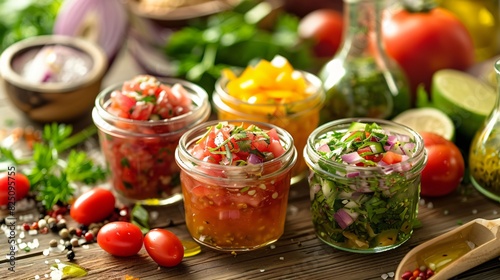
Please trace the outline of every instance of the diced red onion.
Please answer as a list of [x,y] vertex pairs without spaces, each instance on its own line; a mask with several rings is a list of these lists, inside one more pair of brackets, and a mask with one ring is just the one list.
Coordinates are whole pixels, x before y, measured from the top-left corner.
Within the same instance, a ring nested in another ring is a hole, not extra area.
[[353,172],[348,172],[346,175],[346,177],[351,178],[356,177],[360,175],[360,172],[358,171],[351,171]]
[[415,146],[415,143],[413,143],[409,142],[404,144],[400,147],[404,154],[412,157]]
[[395,144],[397,140],[397,136],[395,135],[389,135],[387,140],[387,144],[392,147],[392,145],[394,145]]
[[344,229],[346,228],[354,222],[354,219],[349,215],[345,209],[341,208],[334,214],[334,218],[341,228]]
[[318,151],[323,152],[329,152],[331,151],[330,147],[326,144],[321,145],[318,149]]
[[410,142],[410,137],[408,135],[402,134],[397,134],[397,137],[399,141],[404,143],[409,142]]
[[347,163],[350,164],[355,164],[360,162],[364,159],[356,152],[352,152],[341,156],[342,160]]
[[263,162],[261,158],[260,159],[257,155],[253,154],[251,154],[249,155],[247,160],[249,164],[259,164]]

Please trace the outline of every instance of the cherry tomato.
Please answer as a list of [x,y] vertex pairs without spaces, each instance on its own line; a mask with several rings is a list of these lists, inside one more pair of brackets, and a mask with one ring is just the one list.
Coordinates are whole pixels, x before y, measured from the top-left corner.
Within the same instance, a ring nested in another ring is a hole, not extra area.
[[343,27],[343,17],[341,13],[332,9],[318,9],[308,14],[299,21],[298,33],[300,38],[313,41],[313,48],[314,54],[318,57],[332,57],[337,51],[341,43]]
[[432,133],[421,132],[428,157],[428,161],[422,173],[421,180],[421,195],[424,196],[434,197],[443,196],[452,193],[459,185],[463,178],[465,169],[463,155],[455,144],[439,135]]
[[135,255],[141,250],[143,243],[143,235],[139,227],[129,222],[118,221],[116,222],[111,222],[104,225],[99,231],[97,237],[97,243],[103,250],[112,255],[124,257]]
[[110,191],[106,189],[100,188],[95,188],[91,190],[86,192],[79,196],[71,206],[70,211],[70,216],[77,222],[84,225],[88,225],[92,223],[100,222],[112,214],[114,210],[116,200],[114,194]]
[[30,189],[30,182],[26,176],[18,172],[13,169],[0,174],[0,205],[7,205],[11,202],[14,203],[24,198],[28,193]]
[[184,254],[184,248],[179,238],[173,233],[167,230],[163,229],[151,229],[146,235],[144,239],[144,244],[147,251],[150,256],[155,262],[161,266],[170,267],[176,266],[182,261]]
[[474,47],[472,38],[466,28],[455,15],[442,8],[435,8],[425,12],[411,12],[403,9],[389,14],[384,18],[383,29],[383,40],[387,53],[399,63],[407,75],[412,91],[412,104],[415,104],[415,95],[418,85],[422,83],[429,93],[433,74],[437,71],[446,68],[460,70],[464,70],[473,65],[474,61]]

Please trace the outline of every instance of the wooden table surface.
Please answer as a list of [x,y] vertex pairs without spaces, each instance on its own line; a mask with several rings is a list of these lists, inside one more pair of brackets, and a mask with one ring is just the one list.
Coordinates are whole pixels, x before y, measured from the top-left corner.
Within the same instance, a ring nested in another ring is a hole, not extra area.
[[[87,248],[79,247],[75,249],[76,257],[73,262],[88,270],[88,276],[81,279],[125,279],[127,275],[142,279],[340,279],[391,279],[399,263],[409,250],[425,241],[437,236],[476,218],[495,219],[500,217],[500,204],[487,199],[470,186],[461,186],[457,192],[443,198],[422,199],[419,208],[419,218],[423,226],[416,229],[411,239],[398,248],[391,251],[375,254],[359,254],[344,252],[333,248],[323,243],[315,236],[309,211],[309,197],[307,183],[304,181],[292,186],[284,235],[274,244],[258,250],[234,255],[202,247],[201,253],[194,256],[185,258],[179,266],[172,268],[158,267],[143,248],[137,256],[125,258],[113,257],[102,250],[96,243],[90,244]],[[47,257],[42,252],[49,247],[50,239],[59,239],[55,233],[27,235],[21,242],[32,242],[37,238],[39,247],[29,252],[20,251],[16,253],[15,272],[9,271],[10,263],[5,257],[0,260],[0,278],[11,279],[49,279],[50,267],[56,260],[67,261],[64,253],[50,253]],[[154,227],[165,227],[175,233],[182,239],[190,239],[184,220],[182,203],[176,205],[149,209],[159,214],[158,219],[153,222]],[[104,82],[104,86],[125,80],[141,72],[125,51],[124,51],[108,74]],[[460,275],[455,279],[471,279],[494,280],[500,279],[500,259],[497,257]],[[38,126],[29,122],[12,107],[0,88],[0,128],[4,128],[8,124]],[[6,255],[9,251],[6,234],[0,237],[0,252]],[[26,212],[18,211],[16,224],[21,225],[24,221]],[[82,124],[91,122],[89,115],[88,119],[81,119]],[[0,215],[5,218],[7,212],[3,211]],[[23,231],[18,229],[17,237]]]

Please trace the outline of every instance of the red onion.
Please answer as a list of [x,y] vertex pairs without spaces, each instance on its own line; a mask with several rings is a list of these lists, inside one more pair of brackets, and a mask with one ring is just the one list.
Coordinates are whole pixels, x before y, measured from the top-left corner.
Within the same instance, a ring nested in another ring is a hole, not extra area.
[[344,161],[349,164],[355,164],[363,160],[363,158],[356,152],[352,152],[341,156],[343,161]]
[[257,155],[253,154],[251,154],[249,155],[247,160],[249,164],[259,164],[263,162],[261,158],[260,159]]
[[119,0],[69,0],[63,2],[55,21],[53,33],[57,34],[80,37],[90,40],[101,46],[107,55],[110,62],[113,60],[121,48],[126,37],[128,26],[128,15],[123,3]]
[[346,228],[354,222],[354,219],[349,215],[345,209],[341,208],[334,214],[334,218],[341,228],[344,229]]
[[321,145],[318,149],[318,151],[323,152],[329,152],[331,151],[330,147],[326,144]]

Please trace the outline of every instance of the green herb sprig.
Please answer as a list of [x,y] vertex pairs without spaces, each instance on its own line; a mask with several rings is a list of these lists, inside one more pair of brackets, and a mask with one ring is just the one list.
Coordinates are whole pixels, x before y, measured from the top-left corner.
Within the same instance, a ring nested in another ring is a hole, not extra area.
[[[107,171],[92,160],[86,152],[77,150],[72,148],[86,140],[97,132],[97,128],[93,125],[77,133],[73,134],[73,128],[69,125],[53,123],[44,126],[42,136],[42,141],[34,144],[31,156],[23,158],[17,158],[10,148],[0,147],[0,159],[4,161],[9,161],[20,168],[30,181],[30,191],[36,195],[36,199],[42,202],[46,209],[52,209],[53,205],[59,203],[68,204],[73,197],[76,183],[93,184],[105,179],[107,175]],[[67,155],[64,160],[63,155]]]

